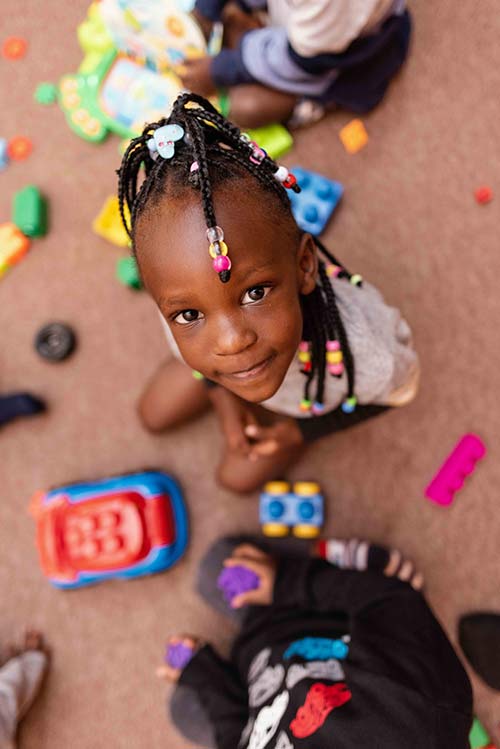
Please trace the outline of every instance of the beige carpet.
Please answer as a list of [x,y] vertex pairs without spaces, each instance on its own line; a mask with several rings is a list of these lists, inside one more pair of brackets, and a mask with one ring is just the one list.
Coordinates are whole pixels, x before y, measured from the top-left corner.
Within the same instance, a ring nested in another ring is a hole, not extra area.
[[[51,230],[46,239],[36,241],[29,257],[0,282],[0,393],[27,388],[48,399],[51,411],[43,417],[13,424],[1,431],[0,553],[1,643],[16,635],[29,623],[42,628],[54,650],[53,669],[37,705],[25,721],[21,735],[22,749],[151,749],[187,747],[165,720],[166,689],[155,681],[153,670],[161,658],[165,634],[179,630],[194,631],[226,647],[232,633],[215,613],[208,611],[190,590],[196,565],[207,544],[222,533],[258,529],[256,498],[242,499],[217,489],[212,476],[219,443],[213,416],[163,437],[148,436],[140,427],[133,407],[145,380],[167,352],[154,307],[146,296],[125,290],[113,277],[119,250],[92,234],[90,223],[115,185],[114,170],[119,162],[116,137],[96,148],[71,134],[58,107],[42,107],[32,100],[36,84],[76,69],[81,59],[74,29],[85,13],[86,1],[8,0],[2,7],[2,37],[16,33],[29,39],[29,53],[23,62],[0,61],[2,99],[0,136],[29,135],[35,150],[27,162],[12,164],[0,177],[0,221],[8,220],[13,192],[30,182],[39,185],[51,199]],[[315,477],[328,495],[328,532],[345,537],[355,535],[398,546],[417,561],[426,575],[428,598],[453,639],[459,614],[472,609],[500,609],[497,493],[500,485],[498,392],[500,364],[498,337],[500,322],[498,231],[500,191],[500,150],[498,140],[500,113],[500,18],[495,0],[411,2],[416,22],[411,60],[379,110],[365,119],[371,141],[359,155],[347,156],[336,134],[349,117],[337,115],[296,137],[296,147],[287,160],[325,173],[345,183],[345,200],[326,236],[329,243],[345,262],[381,287],[390,301],[401,308],[412,325],[423,368],[422,392],[411,406],[316,445],[293,472],[293,477]],[[27,506],[33,491],[71,481],[158,466],[180,477],[191,515],[191,542],[183,562],[164,575],[127,583],[113,582],[72,594],[53,590],[40,573]],[[490,452],[450,509],[439,508],[423,498],[423,489],[457,439],[471,429],[483,437]],[[75,326],[80,344],[76,356],[57,367],[41,361],[33,351],[32,338],[40,325],[58,318]],[[500,744],[500,696],[474,681],[478,712]],[[494,203],[477,206],[472,191],[483,183],[496,190]]]

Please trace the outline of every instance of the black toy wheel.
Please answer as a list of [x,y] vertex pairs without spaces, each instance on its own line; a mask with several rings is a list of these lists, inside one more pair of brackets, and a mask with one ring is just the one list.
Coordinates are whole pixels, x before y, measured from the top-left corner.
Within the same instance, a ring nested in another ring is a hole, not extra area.
[[74,350],[76,345],[76,337],[74,331],[67,325],[58,322],[54,322],[46,325],[41,328],[36,335],[34,344],[37,351],[43,358],[54,362],[58,362],[63,360],[70,356]]

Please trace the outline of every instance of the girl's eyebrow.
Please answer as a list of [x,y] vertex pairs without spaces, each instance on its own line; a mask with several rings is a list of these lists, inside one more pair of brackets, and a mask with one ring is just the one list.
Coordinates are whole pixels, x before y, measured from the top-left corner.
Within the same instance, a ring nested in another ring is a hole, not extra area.
[[179,297],[159,297],[159,307],[166,306],[173,306],[177,307],[180,306],[189,307],[190,303],[187,299]]

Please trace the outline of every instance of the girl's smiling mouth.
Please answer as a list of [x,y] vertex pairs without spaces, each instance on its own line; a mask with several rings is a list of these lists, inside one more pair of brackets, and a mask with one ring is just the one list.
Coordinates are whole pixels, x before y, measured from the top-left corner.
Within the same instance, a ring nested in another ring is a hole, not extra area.
[[239,370],[229,373],[220,373],[220,376],[228,378],[234,378],[240,380],[249,380],[258,377],[266,371],[270,364],[274,361],[277,354],[273,353],[263,360],[245,369]]

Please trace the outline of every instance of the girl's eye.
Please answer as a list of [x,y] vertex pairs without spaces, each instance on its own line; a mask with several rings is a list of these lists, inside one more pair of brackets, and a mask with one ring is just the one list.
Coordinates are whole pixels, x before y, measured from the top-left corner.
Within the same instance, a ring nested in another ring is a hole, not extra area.
[[202,319],[203,315],[198,310],[190,309],[188,310],[184,310],[176,315],[174,318],[175,322],[182,325],[188,324],[196,321]]
[[243,298],[242,304],[249,304],[253,302],[257,302],[263,300],[267,295],[271,289],[265,286],[255,286],[248,289]]

